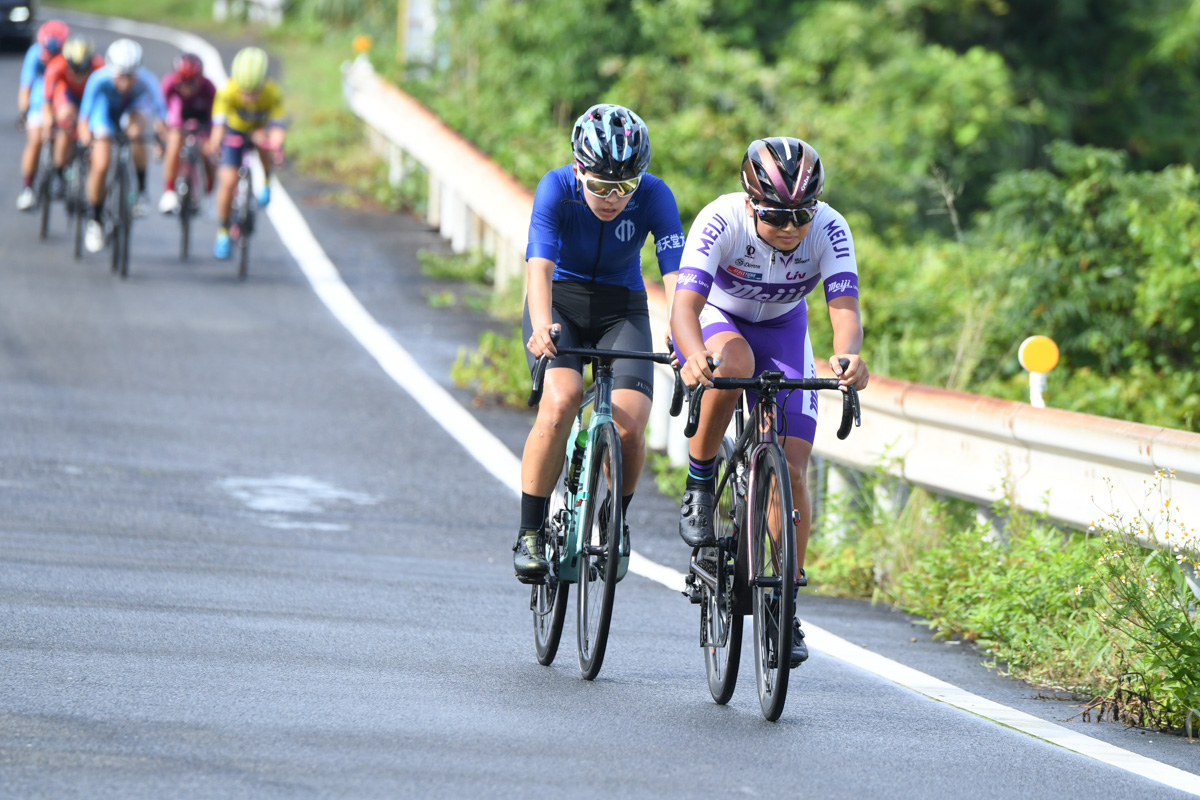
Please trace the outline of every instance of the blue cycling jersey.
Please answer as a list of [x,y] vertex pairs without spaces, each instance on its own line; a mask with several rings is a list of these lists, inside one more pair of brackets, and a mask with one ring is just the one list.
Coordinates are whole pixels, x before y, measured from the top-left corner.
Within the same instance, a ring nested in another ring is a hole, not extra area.
[[119,119],[123,113],[135,107],[139,103],[151,105],[159,118],[166,118],[166,104],[157,77],[146,67],[140,67],[133,87],[128,94],[122,94],[114,84],[112,70],[106,66],[94,72],[88,80],[81,100],[79,113],[81,119],[89,119],[95,106],[103,107],[114,120]]
[[43,49],[40,43],[35,43],[27,49],[23,62],[19,83],[20,88],[24,89],[31,88],[35,82],[42,78],[49,60],[49,56],[43,58]]
[[553,279],[623,286],[632,290],[644,290],[641,268],[641,250],[648,234],[654,235],[660,272],[664,275],[678,270],[685,240],[674,195],[668,186],[656,176],[646,173],[624,210],[611,221],[603,222],[587,206],[578,180],[574,176],[571,164],[549,171],[538,184],[530,225],[526,258],[545,258],[556,263]]

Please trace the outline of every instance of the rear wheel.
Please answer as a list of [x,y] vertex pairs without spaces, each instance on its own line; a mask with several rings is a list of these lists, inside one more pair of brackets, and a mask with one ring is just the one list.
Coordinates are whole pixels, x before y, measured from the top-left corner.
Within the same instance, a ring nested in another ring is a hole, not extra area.
[[720,447],[714,467],[717,483],[726,480],[720,494],[714,500],[714,530],[721,547],[704,548],[705,559],[717,583],[715,591],[705,583],[701,583],[701,641],[710,692],[716,704],[726,704],[733,696],[739,669],[744,619],[741,609],[735,609],[735,588],[738,529],[737,510],[737,483],[735,475],[724,476],[736,466],[730,462],[733,442],[726,436]]
[[781,447],[773,446],[762,451],[753,473],[753,485],[751,489],[748,538],[751,555],[751,588],[757,684],[762,713],[767,720],[776,721],[782,713],[786,699],[790,669],[792,626],[794,607],[795,546],[791,488],[785,459]]
[[615,423],[609,422],[598,428],[590,445],[592,450],[590,474],[587,479],[589,509],[582,528],[582,553],[579,566],[577,605],[577,630],[579,663],[583,678],[593,680],[600,671],[605,653],[619,568],[621,531],[623,524],[623,511],[621,501],[621,461],[620,442]]

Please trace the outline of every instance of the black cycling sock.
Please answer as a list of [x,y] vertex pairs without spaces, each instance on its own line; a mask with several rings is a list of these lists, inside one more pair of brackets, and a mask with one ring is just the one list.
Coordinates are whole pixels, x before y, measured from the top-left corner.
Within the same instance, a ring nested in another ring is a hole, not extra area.
[[633,496],[632,492],[631,494],[622,496],[622,500],[623,514],[627,516],[627,511]]
[[544,522],[546,513],[549,503],[549,497],[538,497],[522,492],[521,499],[521,522],[520,527],[522,531],[535,530],[541,530]]
[[715,468],[715,455],[712,459],[700,460],[693,457],[689,457],[689,468],[685,486],[686,490],[698,489],[711,492],[714,488]]
[[145,193],[146,175],[146,169],[135,169],[137,188],[139,194]]
[[99,222],[100,220],[102,208],[100,204],[90,206],[89,211],[89,218],[93,221]]

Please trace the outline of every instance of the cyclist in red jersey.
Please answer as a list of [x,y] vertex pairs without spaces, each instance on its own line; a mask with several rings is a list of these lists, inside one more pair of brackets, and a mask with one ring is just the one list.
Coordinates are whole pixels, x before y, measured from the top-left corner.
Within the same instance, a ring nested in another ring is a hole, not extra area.
[[[95,52],[93,42],[85,37],[73,36],[62,46],[62,52],[48,63],[43,81],[46,113],[42,116],[43,136],[47,138],[55,134],[53,156],[55,172],[55,190],[56,196],[62,189],[62,170],[74,155],[75,135],[79,106],[87,81],[93,72],[104,65],[104,58]],[[53,133],[55,125],[58,131]]]

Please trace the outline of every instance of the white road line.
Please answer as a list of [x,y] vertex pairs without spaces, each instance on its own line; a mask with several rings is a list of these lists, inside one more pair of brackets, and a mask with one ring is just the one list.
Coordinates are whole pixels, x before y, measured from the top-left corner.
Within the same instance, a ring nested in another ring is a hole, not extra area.
[[[463,448],[514,494],[519,495],[520,460],[434,380],[424,372],[407,351],[369,314],[343,281],[285,189],[273,179],[272,201],[266,210],[278,233],[323,303],[392,378],[414,398]],[[809,623],[806,627],[807,641],[817,650],[915,692],[1066,749],[1200,797],[1200,776],[1140,755],[979,696],[867,650]],[[70,12],[73,16],[88,17],[88,24],[131,35],[157,39],[202,55],[207,74],[224,76],[224,70],[209,63],[220,64],[220,55],[211,45],[194,35],[158,26]],[[684,574],[632,552],[629,570],[677,591],[684,586]]]

